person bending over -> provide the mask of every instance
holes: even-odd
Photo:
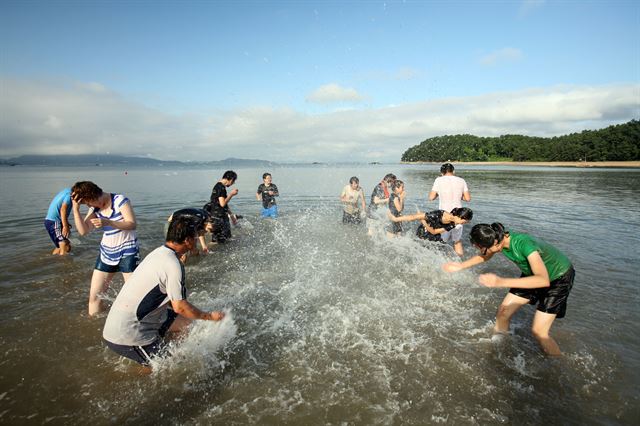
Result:
[[[478,224],[473,227],[470,234],[470,241],[481,253],[463,262],[451,262],[442,266],[446,272],[456,272],[485,262],[500,252],[517,265],[523,274],[518,278],[501,277],[492,273],[480,274],[479,283],[487,287],[500,287],[509,288],[509,291],[498,309],[494,333],[508,333],[511,318],[523,305],[530,304],[538,305],[533,319],[532,332],[546,354],[554,356],[561,355],[559,346],[549,333],[554,320],[565,316],[568,296],[572,288],[575,276],[575,271],[569,258],[559,250],[547,243],[527,234],[507,231],[501,223]]]
[[[122,194],[106,193],[93,182],[82,181],[76,183],[72,188],[72,202],[75,225],[80,235],[85,235],[95,228],[103,231],[99,254],[96,262],[91,281],[88,310],[90,317],[104,310],[100,296],[108,287],[114,275],[118,271],[122,272],[125,283],[140,261],[138,242],[136,232],[136,219],[129,199]],[[89,208],[87,215],[82,220],[79,208],[80,204],[86,204]]]
[[[152,358],[160,353],[167,343],[165,339],[166,333],[183,331],[194,320],[203,320],[220,321],[225,317],[224,312],[218,311],[205,312],[187,301],[187,289],[185,283],[185,270],[178,258],[195,247],[198,230],[197,224],[188,217],[175,218],[169,225],[165,244],[151,252],[141,263],[131,276],[114,301],[104,326],[103,337],[108,347],[119,355],[133,360],[147,367]]]

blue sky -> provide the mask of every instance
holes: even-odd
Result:
[[[443,134],[468,133],[489,136],[511,133],[551,136],[640,119],[640,6],[634,1],[490,1],[284,2],[128,1],[111,2],[3,1],[0,5],[0,155],[106,152],[184,160],[236,157],[289,161],[398,161],[403,151],[426,138]]]

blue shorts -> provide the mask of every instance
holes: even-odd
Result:
[[[274,205],[268,208],[263,208],[261,213],[261,217],[265,218],[268,217],[277,218],[278,216],[278,205]]]
[[[148,366],[152,358],[163,351],[167,346],[165,341],[163,338],[178,315],[171,309],[169,309],[167,319],[158,331],[159,338],[147,345],[141,346],[131,346],[115,344],[103,339],[107,346],[112,350],[121,356],[128,358],[145,366]]]
[[[95,269],[103,272],[112,273],[121,272],[126,273],[130,273],[134,271],[140,262],[140,257],[138,252],[134,255],[126,256],[122,257],[117,265],[113,265],[105,264],[101,259],[101,255],[99,254],[96,261],[95,265]]]
[[[69,242],[69,240],[62,235],[62,222],[53,221],[45,218],[44,225],[52,241],[57,248],[59,248],[59,242]]]

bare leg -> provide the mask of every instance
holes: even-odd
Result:
[[[193,321],[181,315],[178,315],[170,327],[168,331],[171,335],[170,338],[172,339],[180,336],[185,333],[188,327]]]
[[[59,243],[60,246],[57,254],[63,256],[69,253],[70,251],[70,245],[67,241],[63,241]]]
[[[496,323],[494,329],[494,333],[507,333],[509,330],[510,321],[513,315],[524,305],[528,304],[529,300],[515,295],[508,292],[498,309],[496,316]]]
[[[552,314],[536,311],[533,321],[532,328],[532,332],[534,336],[538,341],[543,350],[547,355],[554,356],[560,356],[562,353],[557,343],[549,334],[550,329],[556,317],[556,314]]]
[[[124,282],[126,283],[128,279],[131,275],[133,273],[123,273],[125,272],[122,273]]]
[[[108,273],[94,269],[91,281],[88,312],[90,316],[95,315],[103,310],[102,301],[99,297],[100,294],[107,290],[110,283],[113,277],[114,273]]]

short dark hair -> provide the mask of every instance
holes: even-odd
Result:
[[[452,209],[450,213],[454,216],[456,216],[464,220],[471,220],[473,217],[473,211],[469,208],[463,207],[459,207],[461,208],[456,208]]]
[[[271,174],[267,172],[265,172],[262,176],[263,179],[266,179],[267,176],[271,176]]]
[[[390,173],[384,176],[383,181],[390,182],[392,182],[396,180],[397,178],[394,174]]]
[[[399,188],[404,186],[404,182],[401,180],[395,180],[393,186],[395,188]]]
[[[191,219],[187,217],[178,217],[170,222],[167,233],[166,238],[166,242],[172,242],[180,244],[184,243],[186,239],[191,238],[196,238],[198,234],[197,224]]]
[[[496,241],[499,243],[504,239],[504,236],[509,234],[501,223],[492,223],[491,225],[487,224],[475,224],[470,233],[470,242],[475,245],[484,248],[488,248],[493,247]]]
[[[359,180],[358,177],[354,176],[352,177],[351,177],[349,182],[352,183],[354,183],[359,184]]]
[[[440,169],[441,174],[452,173],[453,173],[455,169],[453,165],[452,164],[447,162],[442,165]]]
[[[227,170],[223,175],[222,179],[227,179],[225,180],[233,181],[237,180],[237,173],[231,170]]]
[[[80,181],[75,183],[71,189],[73,196],[79,201],[96,200],[102,196],[103,190],[98,186],[94,183],[90,181]]]

